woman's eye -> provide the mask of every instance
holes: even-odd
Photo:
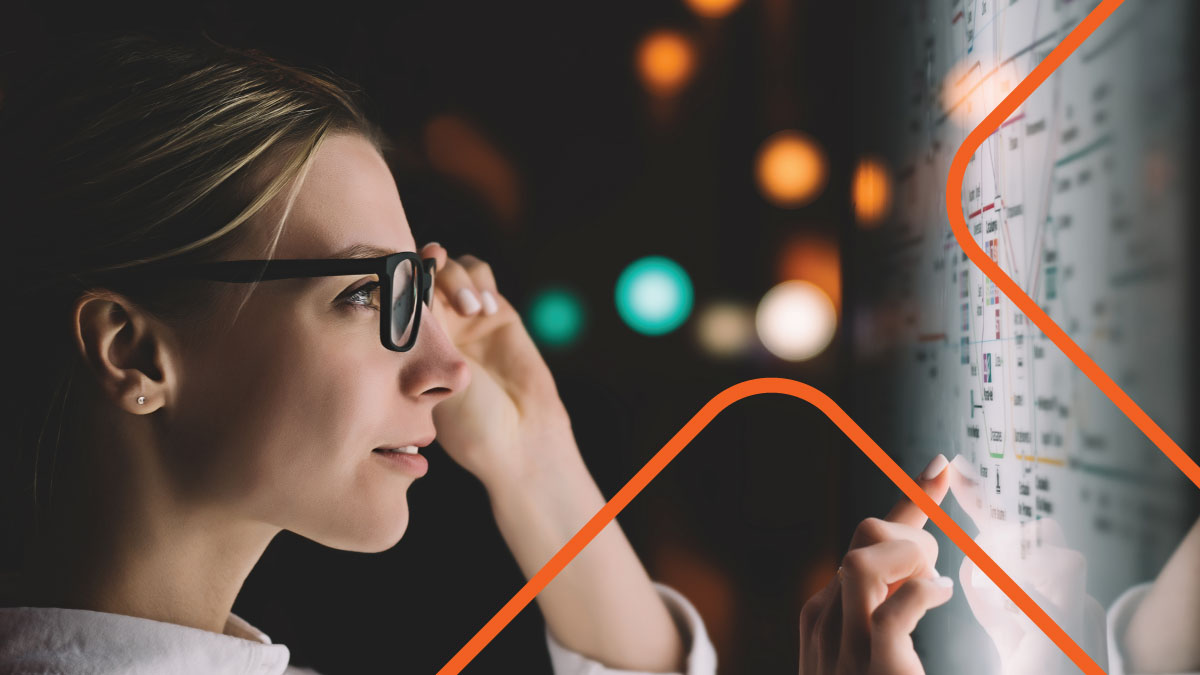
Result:
[[[371,300],[371,293],[378,288],[380,284],[376,280],[365,284],[344,296],[344,302],[349,305],[379,310],[378,304],[361,304],[360,301],[369,303]]]

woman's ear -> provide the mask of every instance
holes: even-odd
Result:
[[[133,414],[153,412],[167,403],[170,388],[174,385],[175,343],[169,328],[149,315],[125,297],[108,291],[89,292],[77,300],[73,308],[72,325],[77,348],[89,370],[94,374],[100,391],[119,407]],[[144,403],[138,403],[139,397],[144,397]]]

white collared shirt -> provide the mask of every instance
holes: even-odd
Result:
[[[1152,586],[1152,582],[1146,582],[1132,587],[1123,592],[1113,603],[1109,609],[1107,623],[1108,675],[1138,675],[1125,669],[1124,663],[1125,659],[1118,636],[1123,635],[1134,612],[1140,604]],[[1200,671],[1190,671],[1163,675],[1200,675]]]
[[[268,635],[231,612],[222,633],[138,617],[79,609],[17,607],[0,609],[0,675],[17,675],[57,673],[83,675],[320,675],[314,670],[289,665],[290,651],[285,645],[272,643]],[[658,582],[652,582],[684,634],[689,656],[685,675],[716,675],[716,654],[698,611],[682,594]],[[635,671],[612,669],[562,646],[546,629],[545,633],[554,675],[644,675]]]

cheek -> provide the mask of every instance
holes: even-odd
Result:
[[[287,491],[290,497],[302,497],[307,504],[329,509],[347,498],[347,493],[356,489],[363,471],[370,468],[370,451],[387,430],[382,408],[388,398],[381,369],[343,344],[315,339],[277,357],[275,370],[268,374],[274,392],[264,401],[263,420],[272,420],[260,439],[260,478],[270,478],[272,492]]]
[[[177,408],[177,453],[181,479],[209,498],[242,505],[256,516],[284,526],[302,513],[337,512],[358,491],[370,486],[372,464],[371,447],[396,430],[389,426],[384,407],[395,398],[395,382],[390,386],[379,356],[368,353],[358,337],[337,336],[277,317],[272,321],[249,323],[196,366]]]
[[[309,360],[310,368],[290,374],[297,393],[285,400],[287,418],[294,424],[267,449],[270,456],[260,475],[272,477],[269,484],[261,485],[260,494],[272,496],[268,502],[259,502],[271,522],[319,543],[336,549],[373,552],[389,549],[402,537],[408,526],[407,488],[412,480],[383,465],[370,449],[405,431],[399,427],[399,415],[389,414],[388,407],[396,403],[398,385],[383,357],[364,351],[336,351],[324,352],[326,358]],[[303,450],[288,453],[288,443],[294,443]]]

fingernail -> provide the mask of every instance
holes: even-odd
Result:
[[[423,248],[431,246],[439,246],[441,245],[437,242],[427,242],[423,247]]]
[[[932,580],[934,584],[940,587],[945,588],[949,588],[953,587],[953,578],[946,576],[939,576]]]
[[[487,290],[482,290],[480,293],[485,313],[489,315],[494,314],[498,309],[498,305],[492,294]]]
[[[464,287],[459,290],[458,295],[458,299],[461,310],[465,314],[473,314],[479,310],[481,306],[479,301],[471,290]]]
[[[923,480],[931,480],[937,477],[945,468],[948,464],[948,460],[943,454],[939,453],[925,468],[919,477]]]

